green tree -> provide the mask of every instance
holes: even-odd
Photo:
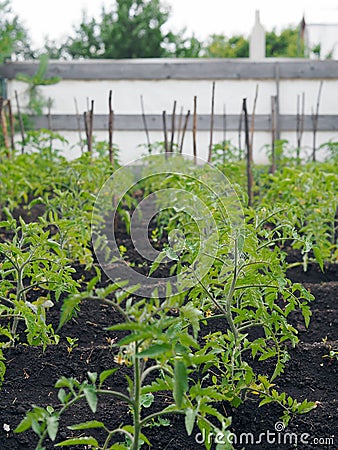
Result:
[[[47,41],[44,49],[52,59],[67,58],[75,59],[96,58],[112,59],[135,58],[154,58],[171,56],[176,57],[199,57],[203,44],[194,36],[187,36],[185,29],[175,33],[164,29],[170,14],[170,8],[164,5],[161,0],[116,0],[112,10],[102,8],[100,20],[89,18],[84,11],[82,21],[79,26],[74,28],[74,36],[70,37],[61,45],[54,41]]]
[[[284,29],[279,33],[274,30],[266,32],[266,57],[305,57],[304,47],[304,43],[301,38],[299,27],[289,27]],[[241,35],[237,35],[230,37],[223,35],[215,34],[208,39],[203,50],[203,56],[213,58],[230,58],[249,57],[249,40],[245,37]]]
[[[164,42],[164,46],[166,50],[166,54],[164,56],[170,57],[185,58],[198,58],[201,54],[203,47],[203,42],[199,41],[194,34],[191,36],[186,36],[186,30],[184,29],[176,33],[169,32]]]
[[[229,38],[225,35],[215,34],[210,36],[206,43],[204,47],[203,56],[210,58],[228,58],[249,57],[249,42],[244,36],[238,35]]]
[[[165,43],[171,36],[163,31],[163,25],[167,22],[169,15],[169,9],[163,6],[160,0],[116,0],[112,12],[102,8],[100,21],[89,19],[84,12],[81,25],[75,30],[75,37],[70,37],[62,47],[61,55],[68,56],[72,58],[138,58],[161,57],[166,55]]]
[[[278,35],[274,29],[271,31],[266,33],[266,57],[304,57],[304,43],[300,37],[300,32],[298,27],[295,28],[290,27],[283,29]]]
[[[14,52],[17,56],[26,57],[32,57],[33,54],[30,48],[30,43],[27,32],[23,26],[21,25],[18,17],[12,13],[9,0],[0,1],[0,63],[3,63]]]

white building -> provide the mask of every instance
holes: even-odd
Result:
[[[315,59],[315,58],[322,59],[333,59],[338,60],[338,23],[334,24],[316,23],[306,23],[305,32],[305,44],[310,58]],[[314,49],[317,50],[314,53]]]

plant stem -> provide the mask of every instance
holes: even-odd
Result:
[[[231,310],[231,303],[234,293],[238,275],[238,242],[236,238],[235,241],[235,257],[234,266],[233,277],[229,292],[227,296],[226,303],[226,317],[229,324],[231,330],[234,335],[235,340],[235,344],[237,345],[238,339],[238,331],[232,317]]]
[[[128,436],[131,441],[133,440],[133,438],[132,434],[125,430],[121,428],[117,428],[113,430],[107,432],[109,433],[102,448],[102,450],[107,450],[108,448],[108,446],[113,435],[117,433],[126,434],[124,435]]]
[[[133,398],[133,412],[134,430],[134,434],[133,445],[132,450],[139,450],[139,443],[141,428],[141,405],[140,401],[141,391],[141,376],[140,359],[134,356],[134,375]],[[139,353],[138,352],[138,346],[140,345],[136,342],[135,354]]]

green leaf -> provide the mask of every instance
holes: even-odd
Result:
[[[259,358],[260,361],[267,360],[265,359],[271,358],[275,356],[276,356],[276,349],[272,348],[273,349],[270,349],[262,354]]]
[[[27,430],[31,427],[32,423],[32,419],[30,416],[26,416],[19,424],[15,429],[14,432],[17,433],[21,433]]]
[[[134,436],[134,427],[131,425],[126,425],[122,427],[122,429],[128,432],[132,435]],[[151,446],[150,442],[149,441],[146,436],[142,433],[140,433],[140,439],[142,439],[147,445]]]
[[[92,386],[86,386],[83,391],[89,406],[93,413],[95,413],[97,409],[97,401],[98,403],[97,394],[95,388]]]
[[[141,405],[146,408],[149,408],[152,404],[154,400],[154,395],[150,393],[146,393],[146,394],[141,395],[140,399],[141,401]]]
[[[106,379],[114,374],[117,370],[117,368],[113,368],[115,369],[111,369],[103,371],[99,376],[99,383],[101,387],[102,385]]]
[[[141,358],[148,357],[153,358],[166,352],[171,350],[172,349],[172,345],[167,343],[162,343],[164,344],[155,344],[137,354],[136,357]]]
[[[173,394],[176,405],[181,408],[183,404],[183,399],[184,395],[188,388],[188,377],[186,365],[182,359],[175,359],[174,374],[174,389]]]
[[[74,316],[76,316],[76,314],[79,309],[79,305],[81,301],[85,296],[85,294],[75,294],[65,299],[61,308],[60,320],[59,321],[58,330],[67,322]]]
[[[274,401],[273,399],[269,397],[265,397],[264,399],[263,397],[263,401],[262,399],[258,406],[260,407],[266,404],[270,403]]]
[[[76,445],[84,445],[96,447],[99,447],[98,443],[96,439],[92,437],[82,437],[80,438],[71,438],[61,442],[55,445],[55,447],[62,447]]]
[[[163,260],[166,256],[166,252],[164,251],[163,251],[159,253],[159,254],[152,264],[149,273],[149,277],[154,273],[159,266]]]
[[[165,253],[168,258],[175,261],[179,261],[179,258],[176,252],[170,247],[169,247],[165,249]]]
[[[100,422],[101,421],[91,420],[93,421],[89,421],[78,424],[72,425],[67,427],[68,429],[73,430],[80,430],[98,428],[104,428],[104,423]]]
[[[51,440],[51,441],[55,441],[56,436],[58,431],[59,425],[59,418],[57,415],[54,415],[47,417],[46,421],[47,425],[47,429],[48,435]]]
[[[62,388],[60,388],[58,394],[58,398],[62,404],[64,404],[67,396],[66,391]]]
[[[190,436],[192,433],[196,418],[197,414],[197,410],[195,410],[191,408],[187,408],[186,410],[185,419],[185,425],[188,436]]]
[[[309,306],[305,305],[303,306],[302,304],[301,309],[302,315],[303,315],[306,327],[308,328],[312,314],[311,310],[310,310]]]
[[[97,377],[97,373],[95,372],[88,372],[87,374],[90,381],[94,384],[96,383]]]
[[[322,255],[322,253],[319,247],[318,246],[314,246],[313,248],[313,252],[316,260],[320,267],[322,272],[324,272],[324,261]]]

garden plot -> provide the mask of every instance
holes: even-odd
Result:
[[[337,327],[336,319],[337,277],[336,213],[337,171],[330,165],[289,166],[272,175],[261,169],[255,173],[255,189],[252,207],[246,207],[245,168],[241,162],[211,167],[195,166],[179,157],[150,159],[138,184],[117,202],[120,192],[113,192],[108,202],[116,211],[116,221],[109,219],[121,260],[136,273],[157,280],[172,278],[164,293],[150,291],[147,298],[131,280],[115,279],[97,263],[97,252],[93,251],[90,225],[97,199],[100,188],[113,171],[108,160],[83,157],[69,164],[57,157],[35,155],[27,166],[28,154],[11,161],[2,161],[9,181],[19,170],[18,183],[3,185],[1,195],[4,206],[1,225],[2,325],[3,378],[1,396],[0,444],[3,449],[54,448],[55,444],[72,448],[148,448],[150,442],[155,449],[240,448],[299,448],[334,448],[336,427]],[[144,223],[149,241],[158,254],[153,262],[141,257],[130,236],[131,216],[141,199],[158,192],[156,214]],[[190,211],[186,203],[196,196],[205,210]],[[106,227],[93,242],[105,250]],[[218,236],[217,240],[207,240],[214,222]],[[224,173],[230,178],[232,190],[221,182]],[[202,213],[210,216],[210,222],[199,222]],[[237,215],[234,221],[226,215],[227,211]],[[235,198],[240,200],[241,210],[234,206]],[[205,257],[202,271],[196,263]]]

